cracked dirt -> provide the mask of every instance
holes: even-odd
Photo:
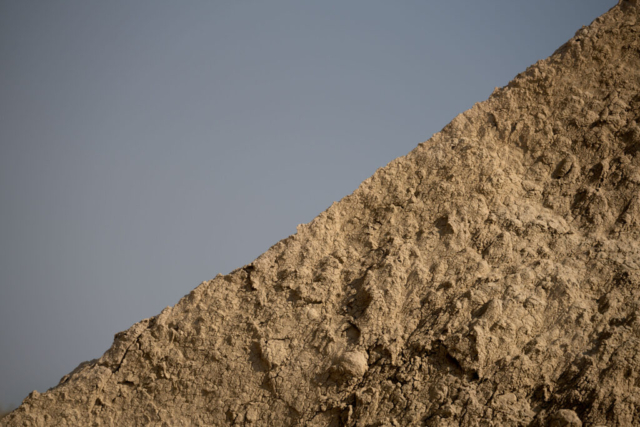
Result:
[[[550,57],[535,64],[487,99],[455,118],[442,131],[404,157],[392,161],[347,196],[247,266],[201,284],[177,304],[117,335],[113,345],[100,359],[84,363],[44,394],[32,393],[19,408],[0,423],[5,426],[206,426],[210,425],[305,426],[517,426],[640,425],[640,106],[640,29],[638,1],[624,1],[584,28]]]

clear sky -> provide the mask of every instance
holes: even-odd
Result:
[[[17,405],[31,390],[46,391],[82,361],[99,357],[111,344],[114,334],[178,301],[201,282],[249,263],[258,255],[352,191],[375,170],[429,138],[452,119],[535,62],[550,55],[579,29],[616,4],[615,0],[428,1],[332,0],[313,1],[33,0],[0,0],[0,404]]]

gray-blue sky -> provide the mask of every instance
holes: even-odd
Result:
[[[614,0],[468,1],[446,2],[406,1],[159,1],[38,1],[0,0],[0,401],[17,405],[30,390],[45,391],[79,363],[99,356],[111,345],[113,334],[175,302],[202,281],[244,265],[354,189],[378,168],[406,153],[446,125],[455,115],[471,107],[537,60],[547,57],[578,30],[614,5]]]

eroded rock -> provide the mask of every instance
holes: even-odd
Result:
[[[404,157],[394,160],[362,183],[358,189],[243,268],[205,282],[171,308],[116,335],[113,346],[100,359],[84,363],[48,392],[31,394],[2,424],[6,426],[45,425],[229,425],[388,426],[407,425],[520,426],[640,425],[640,127],[640,75],[638,2],[623,1],[578,33],[549,58],[536,63],[486,100],[455,118],[447,127]]]

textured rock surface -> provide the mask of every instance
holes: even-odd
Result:
[[[486,100],[456,118],[439,133],[407,155],[383,167],[351,194],[245,267],[203,283],[173,307],[118,334],[113,345],[100,359],[83,364],[45,394],[32,393],[2,424],[8,426],[51,425],[113,426],[132,425],[250,425],[367,426],[640,425],[640,92],[640,3],[624,1],[581,31],[550,58],[536,63]]]

